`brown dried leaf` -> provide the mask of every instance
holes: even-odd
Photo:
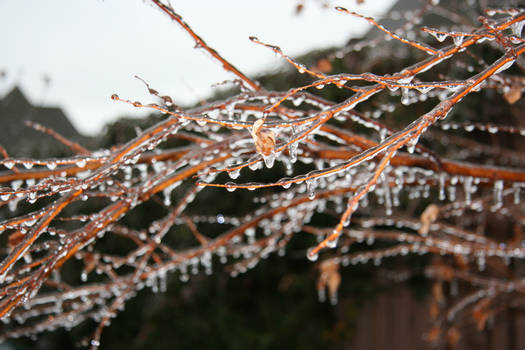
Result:
[[[251,133],[257,152],[262,155],[267,156],[271,154],[275,148],[275,134],[270,130],[265,130],[261,128],[264,122],[261,118],[254,123],[252,128]]]
[[[439,215],[440,210],[438,206],[434,204],[430,204],[423,212],[420,217],[421,226],[418,232],[419,234],[423,235],[427,235],[431,224],[436,221]]]

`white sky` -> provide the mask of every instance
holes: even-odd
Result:
[[[193,49],[194,43],[184,31],[159,10],[142,0],[2,0],[0,4],[0,32],[3,36],[0,52],[0,69],[8,74],[0,82],[0,97],[18,84],[33,103],[60,106],[80,132],[87,134],[98,134],[105,124],[122,116],[139,116],[145,113],[128,105],[110,100],[111,94],[116,93],[123,98],[145,102],[152,101],[141,82],[132,77],[138,74],[162,94],[169,94],[178,103],[191,103],[210,94],[212,84],[232,78],[202,52]],[[170,0],[175,9],[210,46],[214,48],[247,75],[270,71],[283,62],[269,50],[249,42],[248,37],[252,35],[267,43],[278,45],[290,56],[303,54],[312,49],[343,45],[351,36],[359,36],[370,28],[364,21],[320,6],[321,1],[307,1],[302,15],[293,15],[297,0],[192,0]],[[357,5],[357,0],[340,0],[331,2],[366,15],[378,16],[392,6],[394,0],[367,0],[364,5]],[[46,89],[42,78],[45,74],[51,77],[51,85]]]

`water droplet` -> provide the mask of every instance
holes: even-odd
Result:
[[[494,199],[495,207],[497,208],[501,208],[503,204],[503,194],[504,184],[503,180],[498,180],[494,182]]]

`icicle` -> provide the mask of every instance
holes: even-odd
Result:
[[[164,205],[167,206],[171,206],[171,188],[167,187],[169,188],[167,188],[163,190],[164,200]]]
[[[443,201],[444,200],[446,199],[445,190],[446,173],[440,173],[439,180],[439,200]]]
[[[482,254],[481,253],[478,257],[477,261],[478,265],[479,271],[484,271],[486,262],[485,256]]]
[[[166,271],[162,270],[159,274],[158,278],[159,280],[159,288],[160,292],[166,292],[167,288],[167,275]]]
[[[496,208],[501,208],[503,204],[503,193],[504,185],[503,180],[496,180],[494,183],[494,204]]]
[[[417,137],[412,137],[412,138],[408,140],[406,144],[407,150],[409,153],[413,153],[418,142],[419,138],[419,136],[415,136]]]
[[[314,177],[314,179],[309,179],[304,182],[306,182],[308,197],[311,200],[315,199],[315,189],[317,185],[317,181]]]
[[[409,105],[410,103],[409,93],[409,89],[407,88],[402,88],[401,91],[401,103],[404,105]]]
[[[263,155],[263,159],[267,168],[272,168],[274,164],[276,156],[276,155],[272,149],[272,151],[271,153],[267,155]]]
[[[383,185],[384,197],[385,211],[387,216],[393,215],[392,214],[392,203],[390,187],[389,182],[383,172],[380,176],[382,180]]]
[[[289,146],[290,163],[295,163],[297,160],[297,156],[298,142],[292,142]]]
[[[381,128],[379,131],[380,138],[380,142],[382,142],[387,138],[388,134],[388,129],[384,128]]]
[[[516,205],[520,204],[520,192],[521,188],[519,184],[518,183],[514,183],[516,184],[513,184],[514,194],[514,204]]]
[[[469,176],[469,177],[464,178],[463,185],[464,185],[465,199],[465,204],[467,205],[471,205],[471,201],[472,185],[472,177]]]

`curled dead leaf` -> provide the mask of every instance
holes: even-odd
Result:
[[[262,119],[258,119],[253,125],[251,132],[252,137],[254,141],[255,147],[257,152],[263,156],[267,156],[271,154],[275,148],[275,135],[273,131],[269,130],[262,129],[264,121]]]
[[[421,226],[419,230],[418,231],[419,234],[424,235],[422,236],[427,235],[431,224],[435,222],[437,219],[439,215],[440,210],[438,206],[434,204],[430,204],[423,212],[420,217]]]

